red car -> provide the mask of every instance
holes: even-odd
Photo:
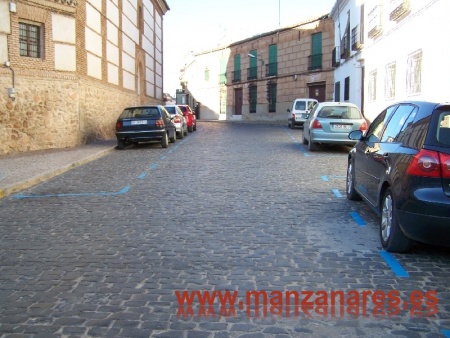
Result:
[[[189,105],[176,105],[179,107],[186,119],[188,127],[188,131],[191,132],[196,130],[196,116],[192,109],[191,109]]]

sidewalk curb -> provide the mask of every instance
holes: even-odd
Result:
[[[111,148],[101,151],[96,154],[88,156],[86,158],[79,160],[57,169],[46,172],[41,175],[35,177],[15,184],[9,187],[0,190],[0,199],[4,198],[17,192],[43,182],[49,179],[59,175],[72,169],[90,162],[102,157],[115,150],[116,146],[112,146]]]

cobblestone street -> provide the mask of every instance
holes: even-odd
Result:
[[[392,254],[386,258],[379,242],[378,219],[365,203],[348,201],[345,197],[345,181],[348,147],[324,147],[312,154],[301,142],[302,129],[291,129],[279,124],[200,122],[197,131],[163,149],[159,143],[133,146],[123,151],[116,151],[0,201],[0,337],[250,337],[450,337],[450,250],[420,245],[410,255]],[[369,295],[352,308],[346,299],[340,308],[318,300],[318,295],[329,295],[334,291],[342,291],[346,297],[352,292]],[[213,304],[192,296],[214,291],[229,295],[236,291],[235,305],[221,306],[218,296]],[[286,299],[275,299],[275,295],[285,295],[287,290],[299,292],[301,303],[310,292],[309,307],[286,306]],[[265,291],[269,296],[267,306],[263,306],[263,293],[257,307],[254,299],[247,304],[252,291]],[[375,291],[382,298],[395,290],[397,297],[384,297],[381,310],[371,296]],[[395,313],[388,308],[388,300],[398,299]],[[189,299],[182,305],[178,296],[184,292]],[[391,257],[400,267],[390,264]]]

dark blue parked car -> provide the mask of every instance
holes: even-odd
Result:
[[[374,120],[366,134],[357,130],[349,134],[350,139],[359,141],[349,153],[346,190],[348,199],[352,200],[365,199],[381,217],[380,236],[383,249],[394,252],[408,252],[416,241],[432,244],[450,246],[450,103],[414,102],[401,102],[388,107]]]

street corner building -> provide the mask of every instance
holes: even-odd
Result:
[[[145,104],[163,104],[163,18],[169,7],[165,0],[20,0],[12,1],[0,0],[0,155],[45,149],[71,147],[96,139],[114,138],[114,128],[117,117],[125,106]]]

